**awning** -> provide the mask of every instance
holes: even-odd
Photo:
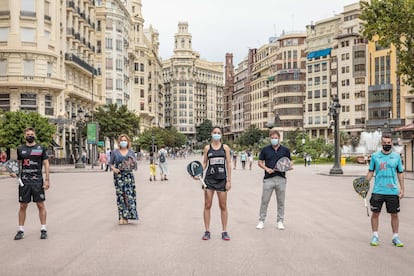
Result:
[[[310,52],[307,56],[308,61],[309,60],[315,58],[317,58],[330,55],[331,51],[332,48],[327,48],[325,49],[319,50]]]
[[[397,128],[394,129],[394,131],[413,131],[414,129],[414,123],[407,125]]]
[[[50,143],[52,146],[53,147],[58,148],[62,147],[60,145],[56,143],[57,142],[52,139]]]

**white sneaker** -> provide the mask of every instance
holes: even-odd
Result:
[[[256,227],[256,229],[263,229],[264,227],[264,222],[263,221],[259,221],[259,222]]]
[[[285,227],[282,221],[278,221],[280,222],[277,222],[277,228],[280,230],[284,230],[285,228]]]

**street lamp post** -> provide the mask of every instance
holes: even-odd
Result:
[[[329,112],[332,117],[334,121],[334,164],[329,173],[337,175],[338,174],[343,174],[343,171],[341,167],[339,157],[340,159],[340,145],[339,124],[339,117],[341,104],[340,106],[339,101],[337,94],[333,96],[333,101],[330,107],[330,111]]]

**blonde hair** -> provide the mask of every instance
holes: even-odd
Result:
[[[127,149],[131,148],[131,140],[128,135],[124,134],[120,134],[118,137],[117,141],[118,143],[119,144],[122,138],[126,138],[128,142],[127,148],[129,148]]]

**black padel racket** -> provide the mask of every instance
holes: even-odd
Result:
[[[3,163],[0,163],[0,167],[1,166],[5,168],[7,172],[16,174],[16,175],[18,179],[18,183],[20,186],[24,186],[24,185],[20,177],[20,172],[19,165],[18,161],[14,160],[10,160]]]
[[[359,177],[354,180],[353,181],[353,185],[354,189],[364,200],[364,204],[366,208],[367,212],[367,216],[369,216],[369,214],[367,202],[366,198],[369,190],[370,188],[370,184],[363,175],[362,177]]]
[[[198,177],[202,184],[202,189],[208,188],[207,187],[203,179],[203,167],[200,161],[191,161],[187,166],[187,171],[191,177]]]
[[[291,169],[292,165],[292,164],[291,160],[287,157],[283,157],[279,159],[276,164],[274,170],[282,172],[285,172]]]

